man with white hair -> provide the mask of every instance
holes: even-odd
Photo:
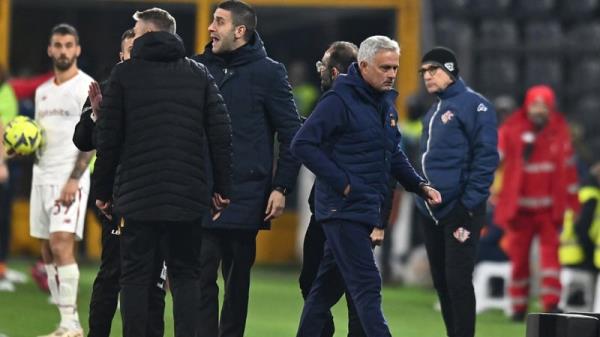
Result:
[[[391,336],[381,308],[381,278],[374,260],[372,248],[383,241],[384,232],[380,214],[388,183],[390,173],[408,190],[419,195],[432,205],[441,203],[440,194],[417,174],[399,147],[400,139],[394,102],[397,94],[393,87],[399,65],[400,49],[397,42],[383,36],[373,36],[362,42],[358,52],[357,63],[353,63],[346,74],[338,77],[332,90],[325,94],[303,127],[299,130],[292,143],[292,151],[317,177],[315,191],[315,217],[322,225],[326,238],[325,250],[318,273],[304,306],[297,336],[320,336],[329,310],[345,292],[341,284],[345,284],[355,304],[359,318],[367,336],[372,337]]]

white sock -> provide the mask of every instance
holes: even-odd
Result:
[[[79,318],[77,311],[77,295],[79,276],[78,264],[71,264],[69,265],[61,266],[57,267],[59,283],[58,306],[60,312],[61,320],[60,326],[70,329],[76,329],[80,328]]]
[[[44,265],[47,275],[47,281],[53,303],[58,304],[58,295],[59,291],[57,277],[57,273],[56,266],[53,264],[46,264]]]

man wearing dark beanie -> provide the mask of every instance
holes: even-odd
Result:
[[[497,123],[494,108],[484,97],[468,88],[459,76],[459,69],[455,55],[451,50],[443,47],[437,47],[424,54],[419,72],[423,78],[427,91],[439,98],[425,116],[421,148],[422,173],[429,183],[442,194],[442,203],[435,207],[417,200],[418,208],[432,220],[424,225],[424,236],[434,285],[438,294],[448,337],[473,337],[475,330],[475,297],[472,282],[472,278],[480,229],[483,223],[489,191],[499,159],[497,148]]]

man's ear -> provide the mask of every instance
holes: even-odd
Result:
[[[335,67],[332,67],[331,74],[333,79],[337,78],[341,72]]]
[[[236,39],[238,39],[242,38],[245,36],[247,29],[245,25],[241,25],[236,27],[235,26],[234,35]]]

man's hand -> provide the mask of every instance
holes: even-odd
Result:
[[[6,183],[9,179],[9,171],[7,166],[0,158],[0,184]]]
[[[382,244],[384,239],[384,233],[385,233],[384,229],[378,228],[379,227],[374,227],[370,235],[371,240],[373,245],[378,246]]]
[[[97,199],[96,201],[96,205],[103,215],[107,217],[110,220],[112,220],[112,202],[110,201],[104,201]]]
[[[213,195],[212,202],[211,212],[212,216],[212,220],[217,220],[220,216],[222,212],[230,203],[230,199],[226,199],[221,196],[220,194],[215,192]]]
[[[100,109],[100,105],[103,99],[99,84],[94,81],[89,84],[88,94],[90,101],[93,113],[96,117],[97,118],[99,117]]]
[[[422,185],[423,192],[423,196],[424,196],[427,203],[431,206],[435,206],[441,204],[442,200],[441,194],[435,189],[429,185]]]
[[[273,190],[270,195],[265,213],[266,215],[264,221],[269,221],[278,217],[282,214],[285,207],[285,201],[286,197],[283,193],[277,190]]]
[[[76,197],[79,190],[79,180],[77,179],[69,178],[64,186],[61,191],[60,196],[56,201],[63,206],[68,207],[74,202]]]

